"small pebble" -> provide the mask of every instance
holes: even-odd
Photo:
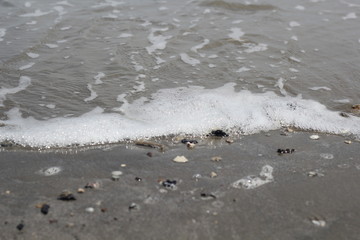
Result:
[[[210,175],[211,178],[214,178],[218,176],[216,172],[211,172]]]
[[[117,181],[118,181],[120,177],[122,174],[122,172],[120,171],[113,171],[112,174],[112,180]]]
[[[82,188],[78,188],[77,192],[80,193],[84,193],[85,191],[86,190]]]
[[[344,143],[348,144],[352,144],[352,141],[348,140],[345,140]]]
[[[152,152],[148,152],[146,155],[149,157],[153,157],[153,156]]]
[[[326,221],[322,219],[320,219],[316,217],[312,218],[310,220],[315,226],[320,227],[325,227],[326,225]]]
[[[75,225],[74,223],[68,223],[67,222],[66,227],[70,227],[69,228],[76,226]]]
[[[229,135],[222,130],[216,130],[212,131],[210,135],[212,136],[221,137],[228,137]]]
[[[217,199],[216,198],[216,196],[210,193],[201,193],[200,195],[203,200]]]
[[[123,168],[127,166],[126,164],[121,164],[120,166]]]
[[[186,145],[188,149],[192,149],[195,148],[196,144],[194,143],[190,143],[189,141]]]
[[[225,140],[227,144],[228,143],[230,144],[235,142],[234,141],[234,140],[229,138]]]
[[[25,225],[22,220],[21,223],[19,223],[16,227],[20,232],[24,227]]]
[[[183,139],[182,138],[181,143],[185,144],[190,143],[196,144],[199,142],[196,140]]]
[[[89,207],[84,210],[89,213],[93,213],[95,210],[93,207]]]
[[[218,156],[214,156],[216,157],[212,157],[211,160],[217,162],[221,161],[222,159],[222,157]]]
[[[179,163],[184,163],[188,162],[188,159],[186,157],[182,156],[178,156],[174,158],[173,161]]]
[[[131,211],[134,210],[138,210],[141,208],[135,203],[131,203],[128,208],[130,212]]]
[[[295,151],[295,149],[278,149],[277,152],[279,155],[284,154],[288,154],[296,152]]]
[[[67,201],[72,201],[76,200],[75,196],[70,192],[69,191],[65,191],[59,195],[58,200]]]
[[[310,139],[314,140],[318,140],[320,138],[319,135],[312,135],[311,134]]]
[[[47,204],[43,204],[40,210],[42,214],[47,215],[49,211],[50,206]]]
[[[290,133],[293,133],[295,131],[291,128],[287,128],[286,131]]]
[[[136,177],[135,176],[135,180],[139,182],[143,181],[142,180],[142,178]]]
[[[5,194],[9,195],[11,193],[8,189],[7,191],[6,189]]]
[[[168,188],[172,190],[176,190],[178,188],[176,187],[177,181],[175,180],[171,180],[167,179],[166,181],[162,181],[160,182],[162,185],[163,186],[166,188]]]
[[[100,188],[100,183],[98,182],[91,182],[87,183],[84,187],[86,189],[96,189]]]

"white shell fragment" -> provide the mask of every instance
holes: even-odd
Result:
[[[182,156],[178,156],[174,158],[173,161],[179,163],[183,163],[188,162],[188,159],[186,157]]]
[[[95,210],[93,207],[89,207],[84,210],[89,213],[93,213]]]
[[[320,138],[319,135],[312,135],[311,134],[310,139],[314,140],[318,140]]]
[[[322,219],[320,219],[316,217],[312,218],[310,220],[315,226],[320,227],[325,227],[326,225],[326,221]]]
[[[62,168],[60,167],[54,166],[56,167],[51,167],[46,169],[42,169],[38,171],[38,175],[39,174],[46,176],[52,176],[58,174],[62,171]]]
[[[349,144],[351,144],[353,142],[349,140],[345,140],[344,143]]]

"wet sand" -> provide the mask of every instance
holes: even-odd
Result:
[[[132,144],[115,145],[88,150],[48,152],[13,150],[0,151],[0,194],[0,239],[270,239],[360,239],[360,190],[358,186],[360,175],[359,143],[345,144],[346,138],[339,136],[320,134],[320,140],[312,140],[308,137],[315,133],[301,132],[289,133],[286,137],[278,131],[241,137],[231,144],[226,143],[224,139],[199,139],[195,148],[190,150],[182,143],[168,143],[164,152]],[[232,183],[249,175],[259,176],[261,169],[266,165],[273,167],[273,180],[254,189],[233,188]],[[76,201],[63,201],[56,199],[63,190],[71,191],[75,197]],[[44,176],[42,171],[51,167],[59,167],[63,170],[56,175]],[[97,189],[85,189],[85,193],[77,193],[78,188],[83,188],[88,183],[100,183]],[[168,180],[177,181],[174,189],[163,186],[160,181]],[[43,203],[50,205],[48,214],[43,214],[36,206]],[[280,148],[296,149],[294,153],[279,155],[276,150]],[[112,181],[111,172],[116,170],[122,171],[119,181]],[[189,161],[185,163],[176,163],[171,160],[177,156],[185,156]],[[222,161],[211,161],[213,156],[222,156]],[[211,177],[211,172],[217,173],[217,177]],[[150,151],[153,157],[147,156]]]

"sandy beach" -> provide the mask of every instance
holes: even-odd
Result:
[[[30,151],[3,148],[1,153],[0,186],[1,195],[0,202],[1,223],[0,239],[359,239],[360,195],[358,185],[360,179],[359,142],[345,143],[346,138],[339,136],[320,134],[318,140],[309,139],[315,133],[301,132],[287,133],[283,135],[281,130],[241,137],[230,144],[223,138],[196,139],[199,143],[191,150],[181,143],[154,141],[166,145],[164,152],[156,149],[137,145],[133,143],[105,146],[87,150],[79,149],[52,151]],[[235,181],[251,175],[261,181],[259,186],[252,189],[245,189],[243,185],[234,185]],[[57,199],[64,190],[71,192],[76,200],[64,201]],[[261,174],[263,166],[270,166],[273,170],[271,179]],[[177,156],[185,156],[189,162],[179,163],[172,161]],[[296,149],[293,153],[278,154],[277,149]],[[112,171],[121,171],[118,182],[112,179]],[[49,206],[45,215],[41,208],[45,203]],[[80,187],[86,192],[77,193]],[[214,162],[214,156],[222,157]]]

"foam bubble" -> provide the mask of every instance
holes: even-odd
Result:
[[[97,94],[92,88],[92,84],[88,84],[87,87],[90,92],[90,96],[89,97],[84,99],[85,102],[91,101],[95,99],[98,95]]]
[[[3,103],[4,100],[6,100],[6,95],[9,94],[14,94],[21,91],[26,89],[31,83],[31,78],[30,78],[26,76],[21,76],[19,81],[19,85],[17,87],[13,88],[6,88],[2,87],[0,90],[0,106],[4,106]]]
[[[100,79],[103,78],[106,76],[103,72],[98,72],[98,73],[95,77],[94,75],[95,83],[96,84],[101,84],[104,82]]]
[[[301,26],[300,23],[299,23],[295,21],[291,21],[290,23],[289,21],[289,26],[292,27],[297,27]]]
[[[133,34],[127,33],[123,33],[119,35],[118,38],[128,38],[133,36]]]
[[[41,55],[35,53],[29,52],[30,53],[26,53],[28,57],[33,58],[37,58]]]
[[[23,66],[19,67],[19,70],[23,70],[31,68],[35,63],[33,62],[30,63]]]
[[[36,9],[35,12],[31,13],[27,13],[27,14],[20,15],[20,17],[37,17],[47,15],[53,12],[53,11],[44,12],[39,9]]]
[[[53,49],[53,48],[57,48],[59,46],[56,44],[45,44],[48,48]]]
[[[196,59],[191,57],[187,54],[185,53],[181,53],[180,56],[181,60],[186,63],[190,65],[194,66],[201,63],[200,62],[198,59]]]
[[[331,91],[331,88],[329,88],[325,86],[320,86],[318,87],[309,87],[309,89],[315,91],[322,90]]]
[[[1,41],[5,40],[3,38],[6,34],[6,29],[4,28],[0,28],[0,41]]]
[[[210,42],[208,39],[204,39],[204,41],[200,44],[193,47],[190,49],[194,52],[197,52],[197,50],[201,49],[205,46]]]
[[[272,176],[273,169],[270,165],[267,165],[263,166],[261,171],[260,173],[258,178],[258,176],[250,175],[243,178],[234,182],[232,185],[234,188],[253,189],[254,189],[261,186],[265,184],[273,181],[273,174]]]
[[[345,16],[341,18],[344,20],[353,19],[357,19],[357,17],[356,13],[352,12],[350,13],[349,13]]]
[[[156,28],[152,28],[154,29],[151,29],[151,32],[148,37],[149,42],[153,45],[146,47],[146,49],[150,55],[151,54],[155,51],[158,50],[162,50],[166,48],[167,40],[173,37],[171,36],[165,36],[158,34],[155,35],[155,33],[159,32],[163,32],[168,30],[168,28],[164,28],[160,29]]]
[[[358,137],[360,136],[360,118],[353,116],[346,118],[341,117],[338,112],[328,110],[325,106],[315,101],[288,96],[282,97],[272,92],[254,93],[245,90],[238,92],[234,89],[236,84],[230,83],[219,88],[209,89],[194,86],[160,90],[147,98],[140,98],[128,104],[124,95],[119,95],[118,100],[124,103],[120,109],[122,113],[104,113],[103,109],[98,107],[87,113],[77,117],[58,117],[45,120],[38,120],[31,117],[22,117],[20,110],[15,107],[6,113],[8,119],[0,121],[4,126],[0,128],[0,141],[11,140],[22,145],[36,147],[66,146],[73,144],[87,145],[97,143],[109,143],[123,140],[183,133],[198,135],[206,134],[213,129],[226,129],[236,131],[245,134],[249,134],[278,129],[284,126],[291,126],[301,129],[338,134],[351,133]]]
[[[242,45],[248,49],[243,50],[247,53],[251,53],[255,52],[266,51],[268,49],[268,45],[266,44],[261,43],[257,44],[251,43],[246,43]]]
[[[230,28],[231,32],[228,36],[234,40],[239,41],[241,41],[241,37],[245,34],[242,30],[241,28],[231,28],[231,30]]]

